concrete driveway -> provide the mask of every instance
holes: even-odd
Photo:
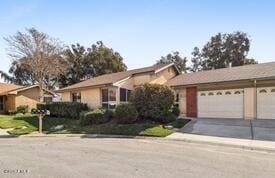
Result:
[[[178,131],[180,132],[192,134],[196,134],[212,136],[216,136],[234,138],[249,139],[260,140],[264,140],[275,141],[275,120],[259,120],[249,121],[241,119],[223,119],[219,118],[219,119],[200,118],[200,119],[193,120],[186,125],[181,129]]]

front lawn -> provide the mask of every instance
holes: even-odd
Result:
[[[67,126],[66,129],[60,131],[50,132],[53,133],[76,133],[95,134],[105,134],[122,135],[143,136],[147,136],[164,137],[169,135],[174,132],[172,131],[174,130],[163,128],[161,125],[157,124],[113,124],[108,123],[104,124],[88,126],[81,127],[79,126]]]
[[[124,124],[119,124],[109,123],[97,125],[85,126],[80,126],[77,120],[68,119],[64,118],[59,118],[45,117],[43,120],[43,132],[50,134],[54,133],[58,134],[71,133],[94,134],[107,134],[122,135],[143,136],[147,136],[164,137],[169,135],[175,132],[171,129],[164,128],[164,126],[159,124],[146,123]],[[38,120],[36,116],[30,115],[22,115],[18,116],[0,116],[0,128],[6,129],[11,128],[8,132],[13,135],[19,135],[28,134],[34,132],[38,130]],[[171,125],[176,128],[181,127],[187,123],[187,120],[178,120],[166,125]],[[57,131],[50,129],[54,126],[61,125],[62,123],[65,127],[64,129]]]

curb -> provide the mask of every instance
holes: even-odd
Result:
[[[42,137],[54,138],[58,137],[62,138],[66,137],[71,138],[116,138],[133,139],[163,139],[163,137],[156,137],[144,136],[140,136],[122,135],[116,135],[98,134],[31,134],[33,135],[27,134],[29,135],[21,135],[17,137],[22,138],[44,138]]]
[[[224,143],[217,141],[213,141],[197,140],[185,138],[166,138],[164,139],[174,141],[179,141],[189,143],[204,144],[216,146],[221,146],[235,148],[239,148],[247,150],[258,151],[262,151],[275,153],[275,147],[273,148],[269,147],[255,146],[253,144],[254,140],[245,140],[249,143],[245,144],[236,144]]]
[[[51,138],[58,138],[56,137],[63,138],[84,138],[82,139],[89,138],[111,138],[132,139],[143,139],[158,140],[173,141],[191,143],[200,144],[204,144],[216,146],[221,146],[235,148],[239,148],[248,150],[261,151],[270,152],[275,153],[275,147],[266,147],[253,145],[253,143],[257,142],[261,142],[261,141],[250,140],[236,139],[236,142],[245,142],[242,144],[237,144],[239,143],[234,144],[230,143],[226,143],[219,141],[213,141],[201,140],[189,138],[179,138],[159,137],[140,136],[122,135],[116,135],[96,134],[41,134],[35,134],[31,135],[22,135],[14,138],[40,138],[44,137]],[[217,137],[220,139],[222,138],[226,140],[225,141],[229,138]],[[216,137],[211,136],[206,136],[210,137],[214,138]],[[263,142],[268,143],[268,141],[263,141]],[[203,136],[201,137],[207,137]],[[13,138],[15,137],[10,137]]]

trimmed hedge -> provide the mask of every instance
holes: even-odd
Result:
[[[17,113],[22,113],[23,114],[28,113],[29,108],[28,105],[21,105],[17,107],[16,110]]]
[[[97,110],[89,111],[82,111],[80,114],[80,124],[84,126],[87,125],[98,124],[102,124],[107,122],[111,119],[110,118],[108,114],[109,113],[105,111],[107,110],[99,109],[95,109]]]
[[[37,109],[42,110],[49,110],[51,115],[51,116],[58,117],[63,117],[68,118],[79,119],[79,116],[82,111],[87,111],[88,109],[88,108],[87,104],[74,102],[51,102],[53,103],[49,103],[37,104]]]
[[[138,114],[136,109],[135,108],[132,104],[121,104],[117,106],[115,110],[115,117],[118,123],[121,124],[127,124],[134,123],[137,119]]]
[[[131,100],[138,112],[140,117],[143,119],[149,119],[155,121],[159,121],[159,118],[161,118],[164,116],[168,116],[171,111],[174,101],[174,93],[172,89],[167,86],[163,85],[155,84],[145,84],[143,85],[135,88],[135,89],[131,97]]]

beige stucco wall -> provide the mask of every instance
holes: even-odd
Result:
[[[174,67],[170,67],[162,71],[155,74],[156,73],[147,73],[135,75],[116,84],[115,86],[121,87],[122,88],[126,88],[132,90],[134,89],[134,85],[135,86],[141,85],[146,83],[157,84],[164,84],[170,79],[176,76],[177,74],[177,73]]]
[[[29,112],[32,108],[36,108],[37,103],[39,103],[39,94],[40,96],[39,88],[37,87],[35,88],[33,88],[19,92],[18,93],[15,97],[15,108],[16,108],[21,105],[28,105],[29,107]]]
[[[16,94],[10,94],[6,96],[5,95],[4,106],[5,112],[14,111],[15,111],[18,106],[24,105],[28,105],[29,112],[32,108],[36,108],[38,103],[40,102],[39,96],[40,98],[40,92],[38,87],[34,87],[36,88],[32,88],[25,90],[21,91]],[[50,94],[44,91],[44,95],[47,96],[52,96],[52,94]]]
[[[101,106],[101,92],[100,88],[93,88],[91,89],[82,90],[81,93],[81,102],[83,103],[87,103],[90,108],[97,108]]]
[[[160,72],[159,72],[152,77],[150,83],[155,84],[164,84],[170,79],[176,76],[177,74],[176,69],[175,71],[174,67],[170,67],[166,69]]]
[[[256,88],[244,88],[244,116],[246,120],[248,120],[255,119],[256,117]]]
[[[63,92],[65,93],[61,93],[61,95],[62,101],[67,102],[71,101],[71,93],[69,92]]]
[[[121,88],[125,88],[131,90],[135,89],[134,88],[134,78],[131,77],[127,79],[120,82],[115,85],[116,86],[120,87]]]
[[[133,85],[136,86],[141,85],[147,83],[148,83],[152,80],[152,76],[151,75],[147,73],[148,74],[137,75],[133,76]]]
[[[13,110],[15,110],[16,106],[15,108],[15,95],[8,95],[7,97],[6,95],[6,100],[4,100],[4,111],[7,112]]]

